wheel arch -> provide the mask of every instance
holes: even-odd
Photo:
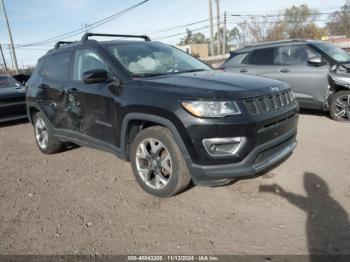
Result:
[[[174,138],[177,143],[186,162],[191,159],[187,148],[182,137],[179,132],[174,123],[168,119],[161,116],[151,114],[141,113],[128,113],[124,118],[122,122],[121,138],[120,143],[123,152],[126,160],[129,160],[129,146],[133,139],[139,131],[145,128],[156,125],[162,126],[168,128],[174,137]],[[139,130],[131,130],[134,128]]]
[[[33,118],[36,113],[41,112],[45,114],[46,115],[44,111],[38,106],[36,104],[30,103],[28,104],[27,102],[27,112],[28,118],[30,123],[33,124]]]

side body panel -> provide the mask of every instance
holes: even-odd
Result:
[[[225,71],[230,72],[241,73],[261,76],[279,80],[282,81],[287,82],[302,106],[300,107],[321,109],[323,104],[327,102],[328,96],[328,90],[329,84],[328,80],[329,64],[327,64],[320,66],[315,66],[307,64],[285,65],[255,65],[247,64],[243,61],[235,60],[238,61],[233,63],[225,62],[224,67]],[[317,51],[306,45],[299,45],[309,49],[321,56],[324,56]],[[328,58],[324,57],[322,58],[325,60]],[[254,50],[259,49],[257,46]],[[280,46],[276,46],[273,48],[277,48]]]

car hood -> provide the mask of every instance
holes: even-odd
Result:
[[[25,88],[23,87],[7,87],[3,88],[0,88],[0,100],[4,100],[16,98],[25,97]]]
[[[193,95],[199,97],[225,97],[242,98],[253,97],[270,94],[272,93],[271,87],[275,88],[274,92],[276,92],[276,86],[280,92],[281,91],[289,88],[286,83],[271,79],[255,76],[230,73],[212,70],[214,71],[207,71],[192,73],[170,74],[158,77],[142,78],[141,81],[144,84],[148,84],[166,86],[174,91],[185,93],[183,88],[186,88],[186,95]]]

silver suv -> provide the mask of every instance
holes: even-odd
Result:
[[[333,119],[340,121],[350,121],[350,55],[346,52],[329,43],[320,41],[292,40],[285,40],[249,46],[232,52],[230,56],[221,67],[225,71],[269,77],[287,82],[292,90],[299,103],[301,108],[313,109],[329,111]]]

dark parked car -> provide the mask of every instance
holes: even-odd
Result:
[[[144,190],[156,196],[165,197],[173,195],[184,189],[192,179],[195,184],[208,185],[223,185],[238,177],[251,176],[278,163],[290,154],[296,145],[296,138],[298,115],[298,106],[287,84],[277,81],[258,77],[238,75],[215,71],[207,65],[176,48],[157,42],[150,41],[147,36],[138,36],[146,41],[124,40],[99,42],[88,37],[99,35],[87,33],[80,42],[70,43],[58,43],[54,49],[42,57],[27,84],[27,110],[34,127],[34,133],[39,149],[44,153],[58,152],[67,141],[112,152],[121,158],[130,161],[137,181]],[[118,176],[120,171],[116,170],[114,175]],[[106,35],[122,37],[124,35]]]
[[[25,91],[24,87],[18,81],[13,78],[9,76],[0,76],[0,123],[15,120],[27,118],[25,103]]]
[[[329,111],[333,119],[343,121],[350,121],[350,81],[349,72],[350,55],[346,52],[329,43],[320,41],[290,40],[259,44],[234,51],[222,66],[223,71],[241,73],[268,77],[287,82],[298,100],[301,108],[305,108]]]

